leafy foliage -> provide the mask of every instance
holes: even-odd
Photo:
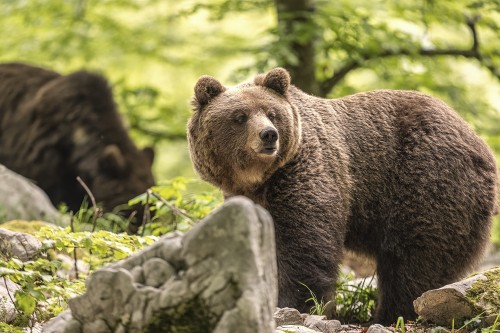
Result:
[[[86,231],[94,213],[94,208],[84,205],[81,210],[69,218],[73,220],[73,228],[80,231],[73,232],[71,227],[42,226],[35,236],[42,242],[43,248],[41,256],[36,260],[23,262],[15,258],[0,262],[0,279],[8,279],[20,285],[22,290],[11,293],[18,313],[16,321],[12,325],[2,324],[2,332],[17,332],[17,328],[30,326],[34,321],[44,321],[56,315],[67,308],[67,300],[85,292],[85,280],[88,274],[105,264],[123,259],[157,240],[159,235],[176,230],[188,230],[197,220],[202,218],[220,203],[220,198],[211,193],[193,194],[188,192],[188,185],[196,185],[196,182],[179,177],[163,183],[147,192],[157,195],[148,197],[147,193],[131,201],[131,205],[146,200],[154,215],[151,222],[143,227],[142,233],[148,236],[136,236],[116,233],[105,229],[116,231],[118,225],[123,226],[126,220],[111,213],[105,214],[97,219],[98,225],[97,231],[93,232]],[[76,259],[88,265],[88,271],[80,271],[63,260],[59,254]]]
[[[353,280],[353,275],[347,274],[341,274],[337,282],[336,297],[336,312],[337,316],[341,322],[350,323],[364,323],[369,321],[374,314],[374,311],[376,307],[377,289],[372,283],[374,277],[362,279],[361,281]]]
[[[317,297],[313,291],[306,285],[302,283],[299,284],[301,284],[306,288],[307,288],[311,296],[311,297],[304,301],[307,302],[313,301],[313,305],[310,310],[310,314],[313,315],[323,315],[325,311],[326,304],[324,300],[322,299],[318,300]]]
[[[94,233],[86,232],[71,232],[70,228],[48,227],[43,227],[36,236],[43,243],[43,252],[41,257],[32,261],[23,262],[15,258],[5,261],[0,261],[0,278],[7,278],[21,286],[21,290],[16,291],[12,296],[15,303],[18,314],[15,325],[22,327],[29,326],[33,320],[44,321],[66,309],[68,300],[83,293],[85,289],[85,280],[87,273],[80,272],[77,278],[71,273],[72,267],[67,267],[57,254],[62,253],[70,255],[77,249],[78,257],[89,265],[91,272],[104,264],[122,259],[157,240],[157,237],[151,236],[140,237],[114,233],[102,230]],[[69,272],[63,275],[64,270]]]
[[[316,90],[320,96],[336,97],[359,91],[382,88],[417,89],[441,97],[461,113],[487,140],[496,150],[500,151],[500,116],[499,92],[500,42],[498,35],[500,17],[498,0],[421,1],[413,0],[395,1],[323,0],[288,2],[291,8],[294,4],[309,3],[307,10],[294,10],[278,5],[286,2],[263,0],[256,1],[204,0],[189,1],[159,0],[124,1],[120,0],[96,1],[25,0],[0,2],[0,29],[4,32],[0,52],[0,61],[28,61],[66,72],[85,67],[103,72],[114,83],[116,100],[127,117],[134,138],[142,144],[158,143],[164,140],[183,140],[189,111],[188,103],[196,77],[204,73],[230,78],[234,83],[275,66],[296,66],[299,72],[312,71],[315,88],[302,87],[307,91]],[[157,168],[163,179],[162,170],[173,170],[169,177],[184,174],[186,162],[163,158],[162,163],[179,163],[177,168]],[[311,57],[300,57],[296,48],[311,47]],[[293,81],[300,86],[300,74]]]
[[[335,296],[335,300],[326,300],[322,299],[318,300],[314,292],[306,285],[301,283],[309,292],[311,297],[304,302],[310,302],[314,303],[310,310],[310,315],[322,315],[329,311],[330,307],[335,306],[335,317],[343,323],[365,323],[372,319],[376,307],[377,289],[372,283],[374,277],[355,280],[353,274],[346,274],[341,272],[337,283]]]
[[[146,192],[129,201],[128,208],[139,204],[145,208],[145,216],[136,216],[142,223],[139,235],[154,235],[159,236],[172,231],[186,231],[198,221],[208,214],[222,202],[221,194],[215,190],[204,191],[199,189],[200,184],[199,180],[177,177],[170,180],[161,181],[158,185],[153,187]],[[88,202],[84,201],[81,207],[71,218],[74,223],[74,230],[90,230],[94,222],[97,230],[106,230],[116,232],[123,232],[128,230],[130,219],[121,215],[117,212],[126,207],[121,206],[115,208],[116,212],[107,212],[103,213],[99,207],[91,207]],[[62,206],[58,209],[63,213],[68,213],[66,207]]]
[[[130,201],[129,204],[134,205],[140,203],[148,206],[153,216],[150,222],[145,224],[140,232],[142,234],[160,235],[174,230],[187,231],[190,227],[209,213],[222,202],[221,196],[213,191],[209,192],[193,192],[188,190],[188,186],[198,184],[198,181],[181,177],[177,177],[170,180],[161,182],[160,185],[153,187],[147,192]]]

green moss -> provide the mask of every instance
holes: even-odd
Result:
[[[189,302],[181,305],[174,309],[156,314],[151,323],[143,332],[146,333],[190,333],[194,332],[201,333],[209,333],[213,331],[217,322],[215,316],[209,311],[209,307],[203,304],[204,303],[197,298]]]
[[[52,226],[52,224],[46,222],[40,221],[13,220],[8,222],[0,224],[0,227],[7,229],[11,231],[20,232],[29,234],[34,235],[42,228],[46,226]]]
[[[500,267],[483,273],[487,279],[477,280],[466,292],[466,296],[479,311],[486,311],[487,314],[498,313],[500,310]]]

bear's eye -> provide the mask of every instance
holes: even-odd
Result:
[[[273,121],[276,117],[276,116],[275,112],[269,112],[267,116],[269,120]]]
[[[247,115],[245,114],[241,114],[236,117],[236,122],[240,124],[244,124],[248,119]]]

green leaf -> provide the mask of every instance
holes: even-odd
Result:
[[[35,298],[31,295],[22,291],[17,290],[15,294],[16,306],[19,310],[23,312],[25,315],[30,316],[32,315],[35,309],[37,303]]]

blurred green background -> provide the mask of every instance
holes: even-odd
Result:
[[[291,72],[294,83],[305,91],[316,95],[333,98],[360,91],[383,88],[420,90],[440,98],[451,104],[492,147],[500,156],[500,2],[493,0],[396,0],[388,1],[336,0],[332,1],[310,0],[202,1],[164,0],[0,0],[0,62],[23,61],[67,73],[84,68],[104,74],[113,85],[116,100],[138,145],[154,145],[157,153],[154,169],[157,180],[179,176],[196,177],[190,164],[185,137],[185,126],[191,111],[189,103],[195,82],[200,75],[209,74],[230,85],[276,66],[284,66]],[[500,244],[500,225],[493,236]]]

